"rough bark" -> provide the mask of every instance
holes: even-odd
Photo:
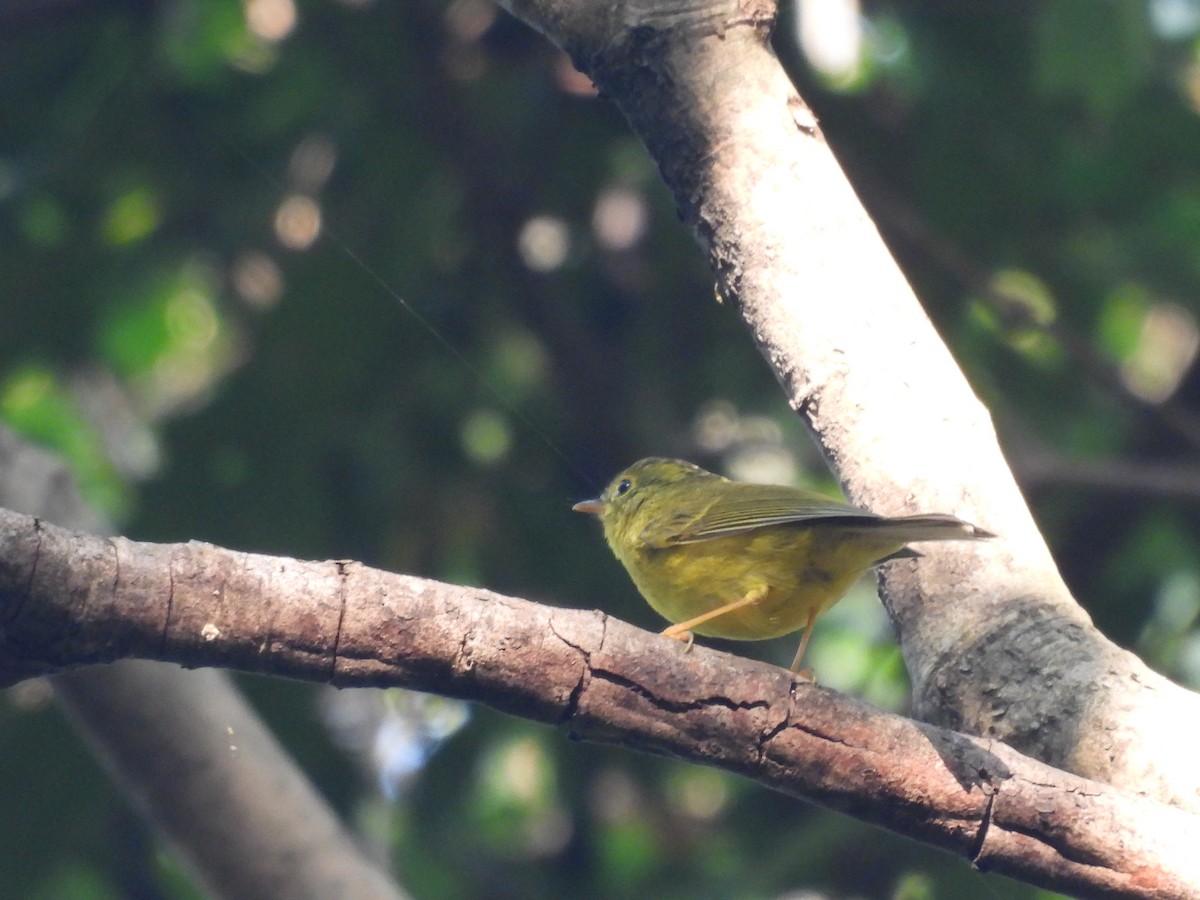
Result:
[[[655,159],[684,219],[708,254],[723,296],[736,304],[794,407],[804,417],[854,502],[884,514],[951,512],[1001,535],[987,545],[930,547],[921,560],[892,563],[881,571],[882,595],[899,635],[921,719],[999,739],[1058,767],[1195,810],[1200,809],[1200,770],[1189,742],[1178,740],[1178,721],[1200,721],[1200,697],[1173,684],[1101,635],[1066,588],[1002,457],[988,413],[976,399],[843,174],[810,109],[795,90],[768,44],[776,6],[768,0],[642,0],[597,4],[581,0],[513,0],[503,5],[554,40],[624,113]]]
[[[304,562],[230,551],[197,542],[162,546],[72,533],[7,511],[0,515],[0,669],[7,679],[128,656],[172,660],[191,666],[224,666],[342,686],[401,686],[484,702],[500,710],[566,728],[576,738],[604,741],[717,766],[965,856],[978,866],[1079,896],[1200,897],[1200,819],[1190,813],[1052,768],[1001,744],[886,714],[844,695],[795,680],[780,668],[699,647],[686,654],[680,643],[636,629],[599,612],[552,608],[484,591],[389,573],[348,562]]]
[[[360,897],[375,900],[402,900],[406,896],[358,847],[297,766],[264,727],[225,672],[189,672],[165,663],[126,661],[111,666],[82,668],[56,675],[51,680],[58,701],[141,813],[156,825],[197,880],[212,896],[258,898],[276,895],[299,898]],[[64,463],[0,427],[0,497],[5,502],[81,528],[104,532],[108,526],[81,498]],[[12,624],[13,606],[0,602],[0,636]],[[56,626],[71,631],[75,624],[63,620]]]

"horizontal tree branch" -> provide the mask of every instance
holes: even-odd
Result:
[[[367,900],[406,900],[408,895],[367,855],[223,670],[190,671],[165,663],[131,660],[112,665],[72,669],[50,679],[56,698],[91,749],[125,791],[134,808],[155,826],[206,893],[225,898],[285,897],[300,900],[347,896]],[[63,461],[0,425],[0,503],[38,513],[83,530],[108,533],[110,525],[84,501]],[[0,628],[8,618],[0,611]]]
[[[1159,497],[1192,503],[1200,499],[1200,467],[1129,459],[1078,459],[1038,449],[1034,451],[1027,442],[1014,457],[1013,466],[1026,489],[1046,487],[1071,487],[1086,488],[1092,493],[1130,494],[1141,497]]]
[[[1200,820],[1189,813],[1048,767],[1001,744],[889,715],[835,691],[794,681],[787,670],[700,647],[686,654],[678,643],[643,631],[599,612],[553,608],[481,590],[384,572],[351,561],[306,562],[231,551],[198,542],[162,545],[71,532],[16,513],[0,512],[0,673],[3,683],[84,664],[134,657],[266,673],[341,686],[400,686],[483,702],[503,711],[568,729],[571,735],[716,766],[962,855],[979,867],[1082,896],[1200,897]]]

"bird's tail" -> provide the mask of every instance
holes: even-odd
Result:
[[[941,540],[981,540],[993,538],[997,535],[948,514],[921,514],[910,516],[880,519],[875,527],[902,543]]]

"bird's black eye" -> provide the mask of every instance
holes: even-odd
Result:
[[[615,495],[618,496],[625,494],[632,488],[632,482],[626,478],[618,484],[615,491]]]

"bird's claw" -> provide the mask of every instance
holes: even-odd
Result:
[[[690,652],[694,644],[694,635],[692,631],[688,630],[677,630],[675,626],[671,626],[664,630],[661,634],[669,638],[680,641],[685,642],[684,653]]]

